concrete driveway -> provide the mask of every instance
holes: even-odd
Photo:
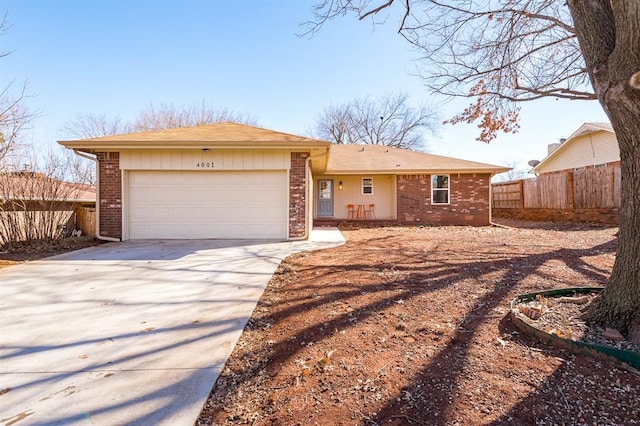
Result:
[[[0,425],[83,424],[146,424],[189,425],[194,423],[217,377],[271,276],[282,259],[295,251],[339,245],[325,239],[323,243],[209,240],[191,241],[156,241],[111,243],[39,261],[0,270]]]

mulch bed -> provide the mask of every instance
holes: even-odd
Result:
[[[197,424],[342,424],[346,425],[403,424],[637,424],[640,420],[640,377],[611,363],[568,353],[520,334],[509,319],[509,302],[519,294],[555,288],[605,285],[614,263],[617,228],[587,225],[510,223],[510,227],[483,227],[381,228],[344,230],[348,243],[339,248],[293,255],[283,262],[269,284],[213,390]]]

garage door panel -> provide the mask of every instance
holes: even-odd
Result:
[[[149,217],[152,213],[152,209],[139,208],[137,209],[131,213],[130,217],[131,221],[135,221],[141,223],[139,224],[144,224],[144,222],[148,216]]]
[[[195,220],[202,221],[200,222],[207,220],[207,219],[210,215],[210,210],[206,208],[200,207],[193,207],[191,210],[192,218]]]
[[[129,238],[134,239],[161,238],[272,238],[283,239],[287,237],[287,175],[284,171],[231,172],[130,171],[128,176],[129,188]]]

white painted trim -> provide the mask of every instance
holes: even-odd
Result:
[[[361,195],[365,196],[369,196],[374,195],[374,178],[372,177],[362,177],[361,180]],[[365,186],[364,185],[364,181],[366,180],[370,180],[371,182],[371,192],[369,193],[365,193],[364,190]]]
[[[431,174],[430,176],[429,174],[430,184],[430,199],[431,205],[442,205],[442,206],[451,204],[451,178],[450,174]],[[434,203],[433,190],[434,192],[433,183],[433,177],[435,176],[447,176],[448,187],[446,188],[448,193],[448,198],[447,196],[448,202],[446,203]],[[445,188],[434,188],[437,190],[442,190]]]

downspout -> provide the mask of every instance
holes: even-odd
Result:
[[[493,188],[492,187],[492,177],[495,175],[492,173],[489,178],[489,224],[495,226],[492,219],[493,219],[492,212],[493,207],[492,204],[493,204],[492,197]]]
[[[84,158],[94,161],[96,165],[96,238],[100,240],[114,242],[120,242],[121,240],[117,238],[109,237],[100,235],[100,205],[99,196],[100,192],[99,181],[100,183],[99,174],[99,167],[97,157],[91,155],[77,150],[78,149],[73,149],[73,152],[77,155]]]
[[[500,227],[504,227],[503,225],[497,224],[493,222],[493,199],[492,194],[493,192],[492,183],[491,181],[494,174],[493,172],[490,176],[489,181],[489,225],[491,226]]]
[[[311,160],[314,158],[320,157],[327,154],[327,152],[307,157],[305,164],[305,172],[307,173],[306,180],[307,183],[306,188],[305,217],[305,222],[306,220],[304,235],[300,237],[294,237],[287,240],[291,241],[308,240],[310,228],[313,226],[313,217],[309,215],[309,200],[312,195],[313,191],[312,185],[309,184],[311,180],[310,177],[312,175],[310,167]]]

